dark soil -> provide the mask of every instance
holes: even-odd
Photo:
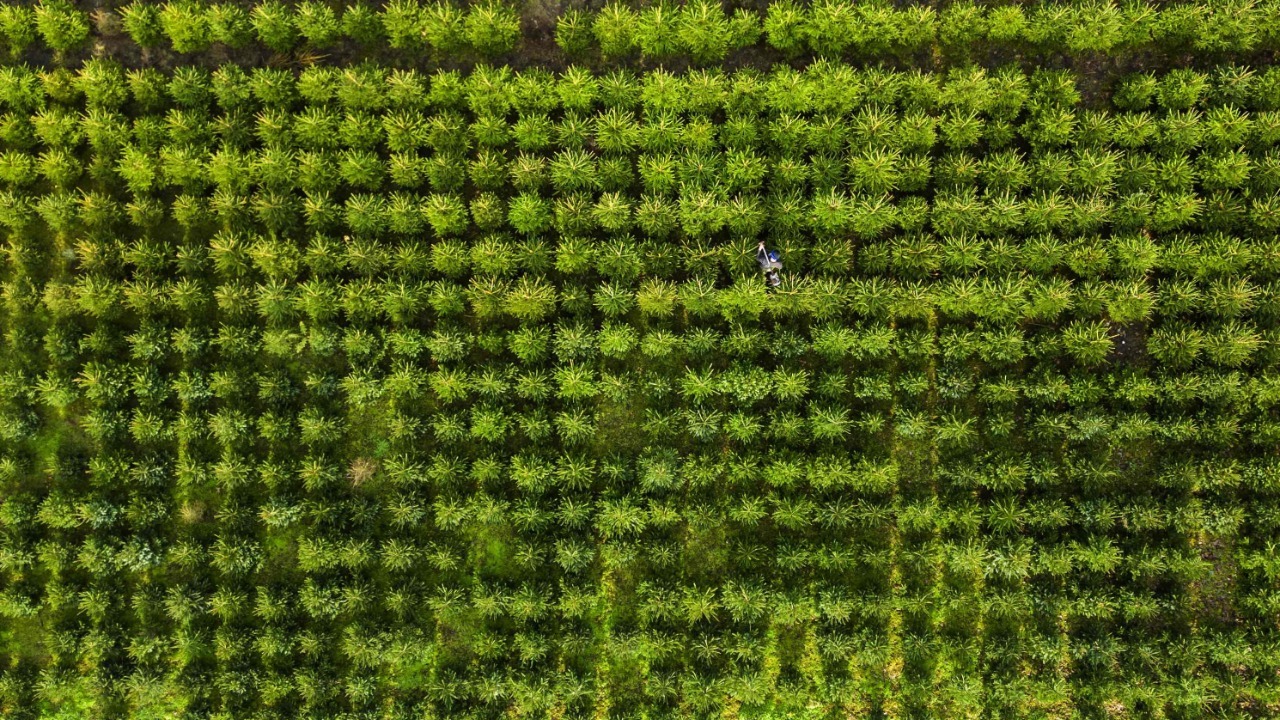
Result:
[[[1146,323],[1136,323],[1125,325],[1111,324],[1111,330],[1115,338],[1112,352],[1110,358],[1113,363],[1127,366],[1144,365],[1147,361],[1147,340],[1149,328]]]

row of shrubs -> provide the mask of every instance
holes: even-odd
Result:
[[[936,8],[930,5],[824,0],[805,5],[788,0],[774,3],[763,13],[741,7],[730,9],[712,0],[692,0],[684,4],[661,2],[638,7],[614,0],[596,12],[570,10],[557,19],[555,41],[566,54],[576,57],[680,59],[701,63],[719,63],[733,51],[762,45],[789,57],[809,53],[830,57],[876,58],[934,53],[962,61],[989,50],[1082,55],[1138,51],[1246,53],[1280,47],[1280,3],[1235,0],[1173,4],[1093,2],[987,5],[965,0]],[[122,31],[143,48],[167,47],[178,53],[199,53],[219,44],[237,50],[257,43],[273,51],[322,50],[346,41],[371,50],[386,45],[397,51],[431,50],[439,57],[499,57],[518,49],[522,36],[522,18],[516,6],[492,0],[463,5],[443,1],[393,0],[378,8],[360,0],[340,7],[314,0],[294,4],[271,0],[252,5],[175,0],[164,3],[136,0],[115,12],[99,10],[91,16],[66,0],[44,0],[34,6],[11,4],[0,8],[0,34],[15,58],[38,40],[59,54],[86,46],[96,27],[99,35]]]
[[[644,110],[647,114],[677,113],[716,120],[721,112],[730,118],[766,114],[840,116],[877,111],[893,124],[914,113],[942,114],[953,112],[1006,123],[1045,111],[1106,112],[1083,98],[1077,74],[1062,69],[1028,72],[1015,65],[959,68],[943,73],[860,68],[839,62],[818,61],[801,70],[780,66],[765,74],[751,68],[729,73],[704,68],[680,73],[659,69],[639,75],[622,69],[598,73],[576,65],[555,74],[538,68],[516,72],[505,66],[478,65],[471,71],[439,70],[429,73],[366,62],[346,68],[315,66],[298,71],[279,68],[246,69],[229,64],[212,69],[188,64],[166,73],[153,68],[127,69],[111,59],[95,58],[74,69],[36,70],[24,65],[0,67],[0,110],[22,115],[55,105],[140,115],[173,109],[230,111],[292,110],[303,104],[360,112],[406,111],[420,114],[461,111],[504,120],[512,113],[526,115]],[[1121,75],[1109,88],[1113,108],[1127,112],[1160,111],[1149,122],[1184,111],[1199,119],[1250,111],[1267,126],[1280,106],[1280,68],[1225,65],[1210,73],[1189,69]]]

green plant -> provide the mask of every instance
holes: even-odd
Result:
[[[1174,70],[1164,76],[1156,86],[1155,97],[1158,104],[1165,109],[1178,110],[1186,110],[1195,106],[1204,92],[1207,88],[1207,78],[1202,74],[1187,70]]]
[[[491,193],[482,193],[474,198],[471,203],[471,212],[474,223],[480,230],[491,231],[500,228],[506,222],[506,211],[503,203],[500,198]]]
[[[593,22],[592,29],[602,54],[607,57],[616,57],[628,54],[634,47],[636,30],[638,19],[635,13],[628,6],[612,1],[599,11]]]
[[[426,29],[423,10],[415,0],[393,0],[383,7],[381,17],[383,32],[390,46],[395,49],[411,49],[416,47],[425,39]]]
[[[726,17],[720,4],[711,0],[695,0],[684,5],[677,14],[676,31],[681,45],[696,61],[706,63],[717,61],[724,58],[734,40],[733,27]]]
[[[296,5],[293,21],[295,28],[311,47],[326,48],[334,44],[340,37],[343,31],[337,15],[329,5],[309,0]]]
[[[1198,329],[1182,326],[1161,327],[1152,333],[1148,342],[1148,349],[1157,360],[1173,368],[1188,368],[1202,351],[1204,342],[1203,335]]]
[[[761,21],[757,14],[744,8],[736,8],[729,20],[729,46],[731,50],[740,50],[754,46],[758,43],[763,33]]]
[[[296,20],[293,9],[275,0],[266,0],[254,6],[251,15],[251,23],[259,41],[276,52],[285,52],[291,49],[298,37],[298,29],[295,25]]]
[[[46,44],[59,55],[82,46],[89,39],[90,27],[87,16],[66,0],[42,0],[34,9],[36,29]]]
[[[1122,10],[1111,3],[1093,3],[1073,8],[1067,20],[1071,28],[1066,32],[1065,43],[1068,49],[1077,53],[1106,53],[1124,42],[1127,23]]]
[[[626,51],[556,73],[531,67],[533,42],[507,65],[475,65],[467,8],[448,3],[347,8],[373,39],[248,65],[169,53],[119,56],[110,15],[93,15],[104,51],[70,69],[31,51],[0,71],[0,326],[0,613],[22,642],[0,687],[6,714],[182,716],[216,703],[215,715],[314,713],[489,716],[497,714],[874,715],[1203,715],[1264,706],[1266,623],[1280,606],[1263,591],[1280,571],[1266,542],[1280,464],[1275,462],[1280,262],[1280,124],[1271,98],[1280,74],[1223,61],[1241,51],[1262,58],[1275,43],[1269,4],[906,4],[841,2],[769,7],[768,42],[828,56],[766,70],[717,66],[761,27],[754,13],[711,5],[624,7],[633,22]],[[197,6],[214,44],[224,17],[253,39],[254,5]],[[1194,70],[1109,78],[1152,57],[1197,54]],[[753,262],[759,240],[783,257],[782,283],[768,288]],[[137,668],[113,691],[82,680],[116,670],[118,650]],[[729,35],[692,58],[680,31]],[[302,19],[328,5],[288,4],[293,28],[316,50]],[[427,46],[450,70],[406,70]],[[394,49],[384,21],[399,13],[412,21]],[[1020,62],[934,69],[964,56]],[[1069,699],[1058,679],[1065,657],[1073,663]],[[1117,623],[1160,632],[1107,633]],[[1092,68],[1079,78],[1043,66]],[[529,6],[530,28],[550,28]]]
[[[15,5],[6,5],[0,8],[0,34],[4,39],[9,51],[11,58],[17,59],[37,38],[36,16],[34,10],[28,7]]]
[[[496,1],[486,3],[470,5],[465,22],[465,36],[467,41],[476,51],[485,56],[494,56],[509,52],[515,47],[520,37],[520,24],[519,17],[511,7]]]
[[[122,68],[111,60],[93,59],[86,62],[77,75],[76,84],[79,90],[84,94],[86,102],[91,108],[118,109],[128,100],[128,88]]]
[[[526,193],[518,196],[511,201],[508,213],[508,220],[513,228],[522,233],[529,234],[537,234],[550,228],[552,221],[552,214],[550,206],[546,201],[536,195]]]
[[[251,16],[248,11],[238,5],[228,4],[217,4],[209,7],[207,13],[210,36],[215,41],[232,48],[243,48],[250,44],[254,37],[254,30]]]
[[[1078,362],[1086,366],[1097,365],[1106,360],[1114,345],[1114,336],[1106,323],[1098,321],[1090,322],[1077,321],[1068,326],[1063,332],[1063,343],[1068,353]]]
[[[838,57],[858,35],[856,28],[857,19],[854,6],[835,0],[825,0],[810,7],[808,22],[806,27],[810,48],[816,53],[830,57]]]
[[[459,9],[449,3],[435,3],[422,12],[422,35],[438,54],[451,54],[461,52],[465,49],[468,42],[466,34],[466,18]]]
[[[441,237],[446,237],[459,234],[467,228],[467,208],[457,196],[434,194],[428,197],[424,211],[428,222],[436,234]]]
[[[586,12],[576,8],[571,8],[562,14],[557,20],[555,39],[556,43],[564,53],[572,57],[578,57],[583,55],[590,49],[593,36],[590,18]]]
[[[226,42],[225,36],[221,35],[211,21],[215,15],[211,8],[207,15],[204,7],[185,0],[174,0],[163,5],[159,12],[159,23],[175,51],[181,53],[191,53],[206,50],[214,40]]]
[[[644,9],[640,14],[636,27],[636,45],[643,56],[653,58],[664,58],[672,56],[678,52],[680,42],[678,36],[679,8],[665,3],[658,3]]]
[[[995,42],[1014,43],[1026,37],[1028,29],[1028,21],[1022,6],[1018,5],[1004,5],[990,8],[987,14],[986,23],[986,32],[989,39]]]
[[[510,173],[513,188],[521,192],[536,191],[544,187],[548,179],[546,159],[539,156],[533,156],[522,153],[512,162]]]
[[[1219,327],[1212,333],[1206,333],[1204,345],[1205,356],[1211,361],[1222,366],[1231,368],[1246,366],[1261,346],[1261,338],[1254,327],[1249,324],[1233,320]]]
[[[535,322],[543,319],[554,309],[556,293],[554,288],[544,280],[523,276],[509,292],[504,302],[505,311],[518,319],[527,322]]]
[[[1118,108],[1126,110],[1141,110],[1147,108],[1156,95],[1158,86],[1156,78],[1150,74],[1138,74],[1127,77],[1119,84],[1113,96],[1113,102]]]
[[[968,54],[973,47],[978,47],[988,34],[990,21],[985,9],[971,2],[966,1],[949,4],[941,14],[938,37],[943,47],[954,53]]]
[[[340,20],[342,31],[345,35],[361,45],[370,46],[385,38],[379,16],[377,11],[361,0],[347,5],[343,8]]]

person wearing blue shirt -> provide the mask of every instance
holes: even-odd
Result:
[[[775,251],[767,250],[764,241],[760,241],[758,246],[757,257],[757,261],[765,275],[766,281],[769,287],[778,287],[781,283],[779,272],[782,268],[779,252]]]

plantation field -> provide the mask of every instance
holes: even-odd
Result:
[[[1280,2],[998,3],[497,4],[66,3],[0,5],[0,710],[17,719],[352,720],[643,718],[1273,718],[1280,712]],[[782,254],[782,285],[768,289],[754,258],[759,241]]]

